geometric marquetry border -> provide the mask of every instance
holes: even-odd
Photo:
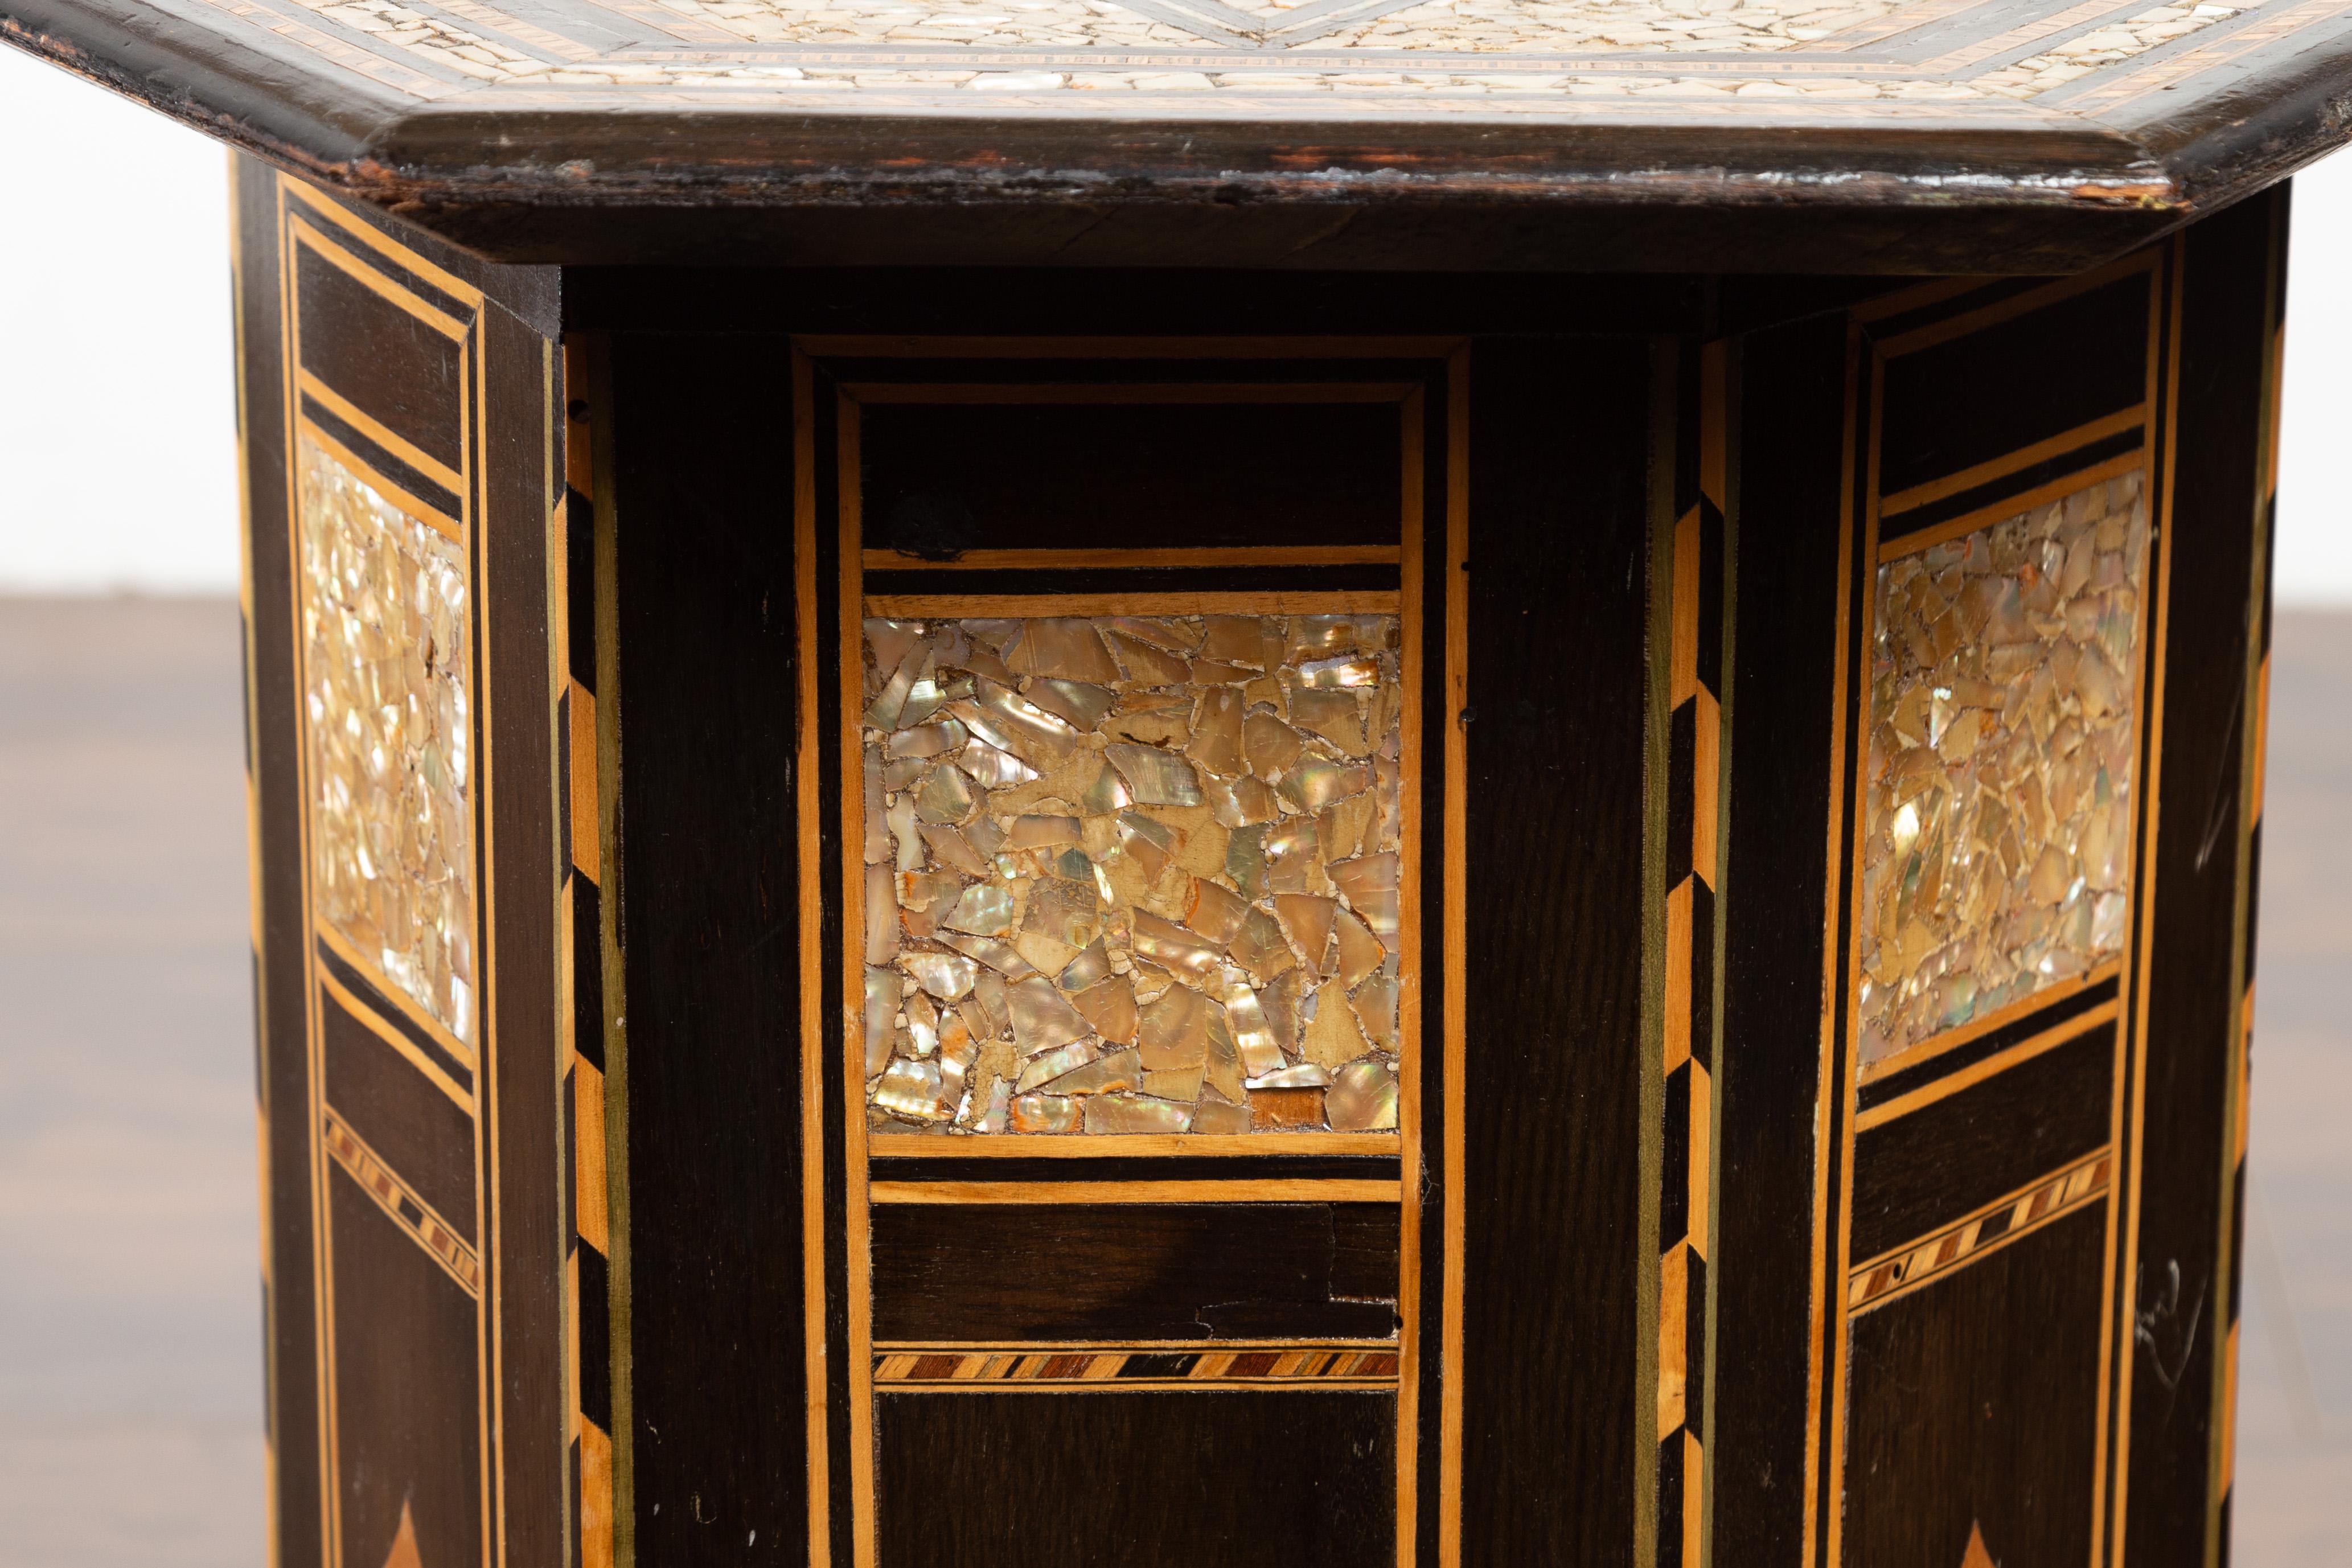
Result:
[[[1441,1540],[1458,1535],[1461,1489],[1459,1432],[1461,1173],[1462,1149],[1457,1141],[1424,1150],[1420,1142],[1421,1089],[1446,1096],[1445,1127],[1458,1129],[1463,1019],[1458,939],[1433,945],[1422,933],[1422,898],[1413,883],[1425,862],[1432,872],[1426,905],[1432,931],[1458,931],[1464,891],[1458,866],[1466,805],[1458,783],[1465,763],[1461,725],[1422,723],[1424,680],[1440,659],[1448,700],[1458,705],[1466,688],[1459,671],[1467,653],[1460,621],[1466,609],[1466,485],[1454,481],[1467,429],[1467,356],[1459,339],[1314,340],[1302,357],[1341,362],[1364,356],[1434,361],[1428,376],[1444,376],[1448,415],[1444,427],[1431,429],[1422,379],[1392,383],[1339,377],[1329,390],[1338,401],[1396,402],[1407,437],[1401,548],[1382,556],[1398,562],[1401,580],[1397,590],[1316,590],[1330,599],[1329,611],[1398,614],[1405,650],[1402,720],[1406,750],[1401,760],[1402,819],[1411,836],[1401,853],[1406,876],[1401,935],[1410,962],[1440,944],[1444,973],[1424,977],[1444,994],[1442,1038],[1423,1042],[1406,1035],[1401,1041],[1398,1131],[1368,1132],[1211,1135],[1045,1137],[1001,1134],[954,1139],[958,1156],[1090,1153],[1142,1156],[1299,1153],[1357,1153],[1402,1158],[1399,1197],[1423,1193],[1423,1161],[1442,1165],[1443,1214],[1438,1202],[1400,1201],[1399,1340],[1384,1351],[1397,1358],[1395,1369],[1368,1378],[1368,1364],[1348,1377],[1370,1388],[1392,1389],[1397,1396],[1398,1561],[1412,1562],[1418,1550],[1424,1446],[1436,1471],[1433,1500]],[[941,1153],[942,1139],[885,1133],[869,1139],[864,1112],[862,1071],[847,1070],[842,1079],[857,1092],[854,1103],[827,1107],[821,1087],[822,1051],[812,1048],[803,1056],[805,1174],[810,1205],[824,1191],[824,1139],[827,1121],[841,1116],[847,1147],[844,1158],[849,1190],[845,1216],[847,1268],[839,1285],[829,1285],[821,1244],[823,1215],[811,1212],[806,1268],[810,1367],[821,1368],[828,1355],[841,1355],[847,1363],[845,1495],[857,1560],[869,1562],[876,1549],[877,1521],[874,1452],[875,1394],[881,1388],[912,1386],[904,1376],[920,1363],[900,1360],[915,1347],[879,1344],[873,1341],[867,1233],[869,1205],[883,1196],[873,1179],[891,1156]],[[916,616],[1239,613],[1265,613],[1278,602],[1284,613],[1303,613],[1309,590],[1284,590],[1262,605],[1255,595],[1191,593],[1170,596],[1165,605],[1137,593],[1042,595],[998,589],[963,607],[966,594],[890,595],[866,582],[865,571],[905,569],[907,560],[869,561],[858,521],[858,485],[842,483],[837,515],[825,521],[839,541],[839,581],[824,585],[844,605],[859,605],[866,616]],[[836,462],[844,477],[863,473],[857,447],[861,397],[920,402],[962,402],[976,396],[975,387],[962,382],[946,387],[882,381],[836,384],[832,442],[819,443],[815,366],[826,358],[1003,357],[1003,343],[995,340],[808,338],[797,339],[793,363],[796,447],[803,470],[814,474],[827,461]],[[826,859],[821,810],[813,789],[803,796],[803,1034],[812,1042],[823,1041],[835,1025],[823,1016],[820,1003],[826,967],[837,964],[855,988],[863,982],[856,951],[846,943],[832,953],[822,936]],[[816,574],[820,505],[814,486],[798,493],[795,509],[802,567],[796,588],[803,609],[802,696],[809,719],[801,731],[801,759],[807,777],[820,776],[829,742],[814,717],[823,704],[820,651],[814,629],[823,598]],[[1030,1376],[991,1376],[988,1384],[1041,1392],[1056,1386],[1076,1393],[1103,1386],[1085,1374],[1112,1354],[1156,1357],[1177,1353],[1180,1347],[1096,1346],[1080,1347],[1028,1345],[999,1370],[1030,1368]],[[1235,1373],[1231,1363],[1213,1379],[1196,1362],[1172,1385],[1193,1389],[1290,1383],[1330,1389],[1337,1362],[1323,1362],[1320,1379],[1276,1373],[1283,1353],[1314,1357],[1349,1347],[1293,1343],[1283,1346],[1228,1347],[1249,1356],[1278,1352],[1265,1373]],[[1150,556],[1149,565],[1216,568],[1265,565],[1264,555],[1283,555],[1283,564],[1310,569],[1361,563],[1315,558],[1320,548],[1264,552],[1238,549],[1121,551],[1120,555]],[[967,568],[1096,568],[1108,565],[1097,551],[973,552],[961,562]],[[1415,795],[1426,773],[1441,767],[1445,785],[1444,856],[1416,842],[1424,814]],[[1132,340],[1064,340],[1063,348],[1071,358],[1157,359],[1175,355],[1182,339],[1141,348]],[[1441,527],[1446,571],[1429,585],[1443,594],[1448,638],[1423,648],[1423,583]],[[850,689],[862,664],[858,616],[840,616],[839,671],[851,735],[861,703]],[[854,761],[857,741],[845,737],[839,746],[845,770],[839,796],[849,843],[856,843],[863,778]],[[1202,357],[1243,360],[1299,356],[1299,340],[1265,340],[1262,345],[1222,340]],[[1175,386],[1151,401],[1263,401],[1251,384],[1203,383],[1195,395],[1175,395]],[[827,1428],[824,1405],[813,1397],[807,1415],[812,1468],[821,1470],[835,1440]],[[1449,481],[1438,517],[1423,489],[1423,467],[1432,446],[1442,451]],[[827,1343],[825,1310],[831,1289],[843,1290],[849,1331],[847,1345]],[[814,1487],[811,1494],[811,1540],[827,1541],[831,1491]],[[862,930],[861,879],[845,878],[843,930]],[[1171,1384],[1171,1380],[1143,1379],[1140,1369],[1159,1363],[1120,1360],[1118,1382],[1124,1389]],[[977,1355],[988,1349],[1011,1357],[1014,1347],[929,1346],[925,1352]],[[939,1392],[976,1382],[988,1359],[972,1363],[972,1379],[947,1378],[928,1384]],[[1433,1272],[1439,1290],[1423,1290],[1425,1247],[1439,1248]],[[1420,1010],[1408,1008],[1400,1018],[1401,1030],[1418,1029]],[[1095,395],[1047,390],[1043,402]],[[1442,1408],[1423,1412],[1424,1388]],[[979,557],[1019,555],[1017,563]],[[1431,755],[1415,760],[1424,740]],[[862,1064],[862,1051],[850,1051],[849,1059]],[[828,1560],[821,1547],[812,1562]],[[1120,567],[1147,563],[1127,559]],[[1223,1201],[1249,1201],[1233,1194]],[[1051,1352],[1044,1362],[1025,1358]]]
[[[1822,1029],[1818,1129],[1835,1175],[1815,1184],[1815,1333],[1811,1346],[1812,1399],[1807,1416],[1807,1551],[1831,1568],[1843,1564],[1850,1327],[1859,1314],[1948,1277],[2062,1215],[2102,1201],[2119,1181],[2121,1202],[2106,1205],[2097,1422],[2098,1486],[2124,1462],[2116,1430],[2116,1344],[2128,1344],[2117,1282],[2131,1268],[2127,1223],[2138,1173],[2121,1156],[2131,1110],[2126,1095],[2116,1096],[2102,1147],[1979,1212],[1958,1217],[1877,1258],[1852,1259],[1857,1136],[2022,1063],[2098,1024],[2116,1018],[2114,1068],[2118,1085],[2139,1078],[2141,952],[2148,916],[2142,884],[2158,790],[2151,737],[2160,726],[2161,689],[2154,683],[2163,645],[2168,503],[2159,460],[2172,440],[2173,396],[2166,370],[2179,353],[2173,323],[2180,274],[2177,239],[2064,280],[2030,287],[1958,279],[1893,292],[1850,310],[1844,429],[1853,474],[1843,489],[1840,525],[1841,583],[1828,851],[1832,868],[1823,981],[1838,1026]],[[1977,1029],[1930,1039],[1865,1071],[1859,1056],[1860,934],[1848,901],[1858,898],[1864,819],[1859,805],[1868,748],[1862,743],[1876,563],[1911,540],[1956,536],[2129,468],[2143,472],[2151,498],[2150,621],[2138,650],[2134,710],[2145,716],[2135,742],[2146,788],[2133,823],[2126,956],[2084,979],[2116,986],[2120,998],[2060,1022],[2053,1018],[2027,1039],[1981,1061],[1955,1044]],[[1888,361],[2029,315],[2087,290],[2137,276],[2147,282],[2147,331],[2139,404],[1890,498],[1879,482],[1880,395]],[[2059,987],[1982,1025],[2026,1027],[2066,999]],[[1882,551],[1881,521],[1889,501],[1909,510],[1894,542]],[[1865,1108],[1863,1089],[1900,1075],[1905,1091]]]
[[[2096,1200],[2108,1189],[2112,1161],[2107,1151],[2101,1152],[2011,1197],[2006,1197],[1958,1223],[1855,1268],[1850,1277],[1846,1300],[1848,1311],[1858,1313],[1880,1306]]]
[[[484,1255],[498,1226],[491,1183],[485,1178],[485,1071],[491,1051],[480,1026],[493,976],[486,961],[472,999],[477,1016],[463,1040],[415,1005],[315,912],[312,883],[309,716],[302,703],[299,753],[304,925],[320,940],[303,944],[310,1012],[306,1023],[313,1168],[311,1194],[318,1313],[317,1365],[325,1419],[319,1433],[322,1477],[321,1548],[330,1563],[341,1561],[343,1474],[335,1412],[339,1406],[333,1227],[326,1198],[330,1169],[339,1167],[474,1300],[477,1341],[495,1359],[497,1300]],[[480,648],[482,574],[476,521],[478,443],[484,408],[478,353],[483,292],[354,217],[300,182],[280,174],[275,182],[280,312],[286,333],[281,383],[285,429],[327,445],[364,481],[458,542],[464,552],[469,639]],[[330,952],[374,994],[353,1016],[398,1049],[404,1033],[388,1019],[395,1012],[417,1032],[404,1058],[469,1114],[477,1246],[462,1247],[444,1219],[325,1100],[323,1006],[331,992]],[[459,356],[463,438],[458,469],[438,472],[397,435],[308,369],[303,353],[299,258],[308,250],[414,321],[422,330],[451,340]],[[483,837],[491,769],[477,668],[466,692],[478,792],[468,804],[474,886],[484,888],[489,865]],[[478,1484],[486,1553],[491,1539],[491,1504],[502,1451],[491,1437],[492,1382],[479,1384],[475,1416],[482,1458]],[[288,443],[285,474],[289,559],[302,560],[302,516],[294,442]],[[449,503],[427,505],[388,476],[404,465],[448,490]],[[313,405],[328,408],[344,431],[340,440],[311,414]],[[479,915],[467,938],[482,952]],[[336,1000],[357,999],[349,986],[334,983]],[[304,625],[298,585],[291,622]],[[297,669],[298,691],[307,691],[307,675]],[[446,310],[416,292],[433,290]]]
[[[443,1267],[468,1293],[478,1297],[483,1280],[479,1255],[457,1234],[331,1107],[321,1110],[321,1138],[326,1150],[393,1220]]]
[[[1721,885],[1727,530],[1728,457],[1726,420],[1729,345],[1717,341],[1679,356],[1677,398],[1696,406],[1696,442],[1674,453],[1674,521],[1658,542],[1663,558],[1653,570],[1665,602],[1653,605],[1654,638],[1663,633],[1667,687],[1663,742],[1665,789],[1661,823],[1664,858],[1654,921],[1662,929],[1663,1002],[1653,1091],[1657,1097],[1655,1311],[1655,1562],[1696,1566],[1702,1559],[1706,1519],[1706,1412],[1716,1126],[1717,981],[1723,934],[1717,894]]]
[[[1396,1385],[1400,1356],[1395,1343],[1305,1348],[1291,1344],[1216,1349],[1107,1349],[1097,1346],[1050,1347],[1032,1343],[997,1347],[877,1347],[872,1372],[877,1388],[992,1389],[1044,1385],[1139,1390],[1305,1385],[1327,1389],[1391,1389]]]

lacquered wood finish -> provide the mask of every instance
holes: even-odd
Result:
[[[281,1562],[379,1559],[404,1531],[426,1552],[552,1558],[568,1549],[571,1489],[565,1454],[573,1369],[563,1335],[560,1112],[550,1075],[557,990],[552,700],[547,662],[552,425],[553,279],[527,270],[492,270],[323,201],[247,163],[236,184],[254,781],[261,837],[257,891],[265,1156],[270,1174],[268,1266],[276,1550]],[[293,424],[327,438],[387,494],[435,491],[464,529],[472,610],[481,923],[476,938],[489,983],[459,1042],[309,911],[297,570],[301,526],[290,515]]]
[[[406,1517],[425,1560],[510,1563],[1132,1562],[1857,1563],[1891,1560],[2197,1561],[2226,1527],[2234,1236],[2258,755],[2260,595],[2283,199],[2266,196],[2088,276],[2059,280],[1607,280],[1603,294],[1440,275],[1399,292],[1331,276],[1206,299],[1118,273],[550,272],[479,265],[243,163],[239,283],[278,1559],[373,1566]],[[868,1115],[844,1004],[862,954],[854,652],[862,616],[1293,614],[1336,606],[1399,616],[1412,664],[1414,994],[1397,1128],[1365,1132],[943,1136]],[[1886,563],[2128,474],[2150,498],[2129,941],[2091,971],[1879,1057],[1864,1053],[1858,984],[1874,579]],[[452,1031],[310,917],[292,459],[309,428],[463,541],[478,591],[482,1027]],[[289,210],[378,277],[291,253]]]

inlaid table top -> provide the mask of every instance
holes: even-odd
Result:
[[[2334,145],[2352,74],[2351,0],[0,0],[0,35],[227,139],[379,205],[405,208],[486,253],[532,256],[534,244],[478,216],[488,209],[1076,205],[1169,201],[1362,206],[1810,207],[2132,213],[2169,222],[2255,189]],[[535,258],[578,259],[565,241]]]

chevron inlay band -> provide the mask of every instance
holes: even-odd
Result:
[[[1864,1264],[1849,1276],[1849,1310],[1856,1313],[1878,1305],[1896,1292],[1953,1269],[1997,1245],[2044,1225],[2104,1195],[2109,1184],[2112,1159],[2105,1150],[2039,1184],[2028,1192],[1916,1242],[1892,1255]]]
[[[476,1251],[453,1233],[436,1214],[330,1108],[320,1108],[320,1140],[328,1152],[393,1220],[398,1224],[469,1292],[478,1295],[483,1274]]]
[[[1393,1386],[1398,1379],[1399,1353],[1392,1347],[1271,1347],[1200,1352],[1081,1349],[971,1348],[883,1350],[874,1357],[874,1377],[877,1386],[992,1384],[1115,1384],[1118,1386],[1300,1384]]]
[[[1660,1110],[1657,1415],[1657,1563],[1696,1565],[1704,1531],[1705,1357],[1708,1259],[1711,1232],[1716,968],[1719,926],[1716,889],[1720,879],[1719,784],[1722,753],[1723,629],[1727,463],[1723,437],[1726,368],[1720,345],[1711,345],[1691,363],[1699,415],[1695,449],[1678,454],[1676,519],[1667,545],[1671,584],[1664,888],[1664,993]]]

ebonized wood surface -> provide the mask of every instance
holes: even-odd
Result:
[[[555,1058],[557,826],[553,820],[548,544],[554,276],[540,269],[490,267],[366,210],[295,212],[343,266],[289,265],[279,245],[291,194],[265,165],[240,159],[236,173],[241,422],[249,506],[248,724],[258,817],[257,991],[268,1189],[268,1315],[278,1552],[288,1564],[383,1555],[394,1539],[404,1484],[415,1493],[415,1529],[437,1539],[462,1510],[465,1539],[482,1541],[481,1488],[505,1498],[489,1539],[521,1557],[552,1561],[566,1550],[568,1364],[562,1238],[566,1171],[549,1068]],[[463,1110],[404,1062],[384,1072],[394,1049],[311,979],[336,979],[367,1010],[395,1014],[368,981],[314,945],[304,893],[300,634],[289,501],[289,412],[326,426],[315,399],[292,400],[284,328],[289,312],[304,336],[303,365],[362,420],[467,473],[473,493],[438,497],[465,520],[474,649],[481,997]],[[401,1206],[382,1189],[371,1195],[322,1147],[313,1095],[366,1138],[378,1159],[436,1209],[473,1254],[457,1264],[385,1216]],[[416,331],[401,295],[443,315],[469,347],[461,360],[451,334]],[[383,472],[399,467],[373,436],[345,426],[358,460]],[[452,286],[481,292],[461,300],[425,277],[438,268]],[[386,1024],[415,1047],[417,1029]]]
[[[1369,1568],[1394,1562],[1394,1396],[1380,1393],[1189,1393],[885,1394],[877,1422],[882,1561],[942,1568]]]
[[[2137,1270],[2119,1286],[2135,1310],[2125,1542],[2133,1561],[2164,1567],[2201,1562],[2214,1521],[2217,1428],[2227,1425],[2216,1376],[2239,1238],[2228,1228],[2237,984],[2235,925],[2242,913],[2250,652],[2254,613],[2264,586],[2253,578],[2257,542],[2269,529],[2260,487],[2266,426],[2263,404],[2282,244],[2283,192],[2199,228],[2187,238],[2180,350],[2180,443],[2177,462],[2161,779],[2163,826],[2153,858],[2153,955],[2148,973],[2145,1130]]]
[[[872,1214],[874,1334],[877,1341],[1076,1340],[1117,1342],[1230,1339],[1387,1338],[1396,1331],[1397,1210],[1387,1204],[1307,1204],[1192,1205],[1124,1204],[1102,1206],[877,1205]]]
[[[1092,549],[1180,544],[1192,548],[1395,543],[1400,527],[1395,476],[1400,457],[1399,420],[1393,405],[1229,403],[1188,405],[1005,403],[877,405],[863,411],[866,547],[935,554],[965,548]],[[1103,498],[1116,494],[1118,528],[1105,533]]]
[[[247,489],[248,624],[246,628],[247,760],[258,823],[284,826],[257,832],[254,983],[264,1190],[273,1195],[265,1211],[264,1334],[268,1349],[268,1421],[277,1452],[307,1457],[319,1453],[321,1422],[314,1253],[317,1238],[308,1203],[294,1200],[310,1182],[306,1019],[310,984],[303,956],[312,944],[303,908],[304,865],[296,825],[301,816],[299,648],[295,626],[288,488],[265,481]],[[284,354],[274,174],[255,160],[238,159],[235,166],[236,297],[243,354],[237,367],[239,432],[246,472],[276,477],[287,473],[292,443],[285,421]],[[274,1489],[274,1535],[286,1568],[320,1564],[326,1503],[316,1461],[281,1466]]]
[[[1822,833],[1831,815],[1831,688],[1840,650],[1832,633],[1838,592],[1838,519],[1846,323],[1834,316],[1756,334],[1742,344],[1733,642],[1730,800],[1721,1068],[1719,1241],[1711,1262],[1721,1289],[1712,1425],[1717,1551],[1722,1562],[1795,1563],[1804,1545],[1810,1279],[1816,1162],[1823,1156],[1816,1134],[1827,887]],[[1804,830],[1746,833],[1736,826],[1754,821],[1807,825]]]
[[[1521,338],[1473,346],[1468,711],[1438,719],[1468,724],[1466,1001],[1463,1471],[1478,1501],[1464,1509],[1463,1560],[1469,1564],[1628,1562],[1633,1540],[1623,1521],[1579,1500],[1633,1495],[1639,1241],[1643,686],[1649,356],[1642,350]]]
[[[463,1240],[476,1240],[472,1123],[468,1113],[414,1069],[331,994],[320,997],[321,1053],[325,1100],[362,1139],[381,1152],[421,1198],[446,1219]]]
[[[1854,1147],[1852,1257],[1858,1263],[1928,1233],[2092,1152],[2109,1139],[2116,1030],[2105,1025],[1905,1116],[1858,1134]]]
[[[696,1561],[710,1518],[725,1521],[737,1561],[789,1561],[806,1528],[803,1353],[800,1170],[798,893],[793,788],[796,731],[789,416],[781,379],[719,339],[646,336],[613,342],[611,522],[617,534],[618,695],[602,693],[622,724],[618,892],[625,972],[633,1329],[627,1349],[634,1401],[635,1524],[639,1562]]]
[[[1854,1563],[1959,1563],[1968,1553],[1972,1529],[1980,1531],[1988,1552],[2002,1563],[2082,1563],[2090,1558],[2093,1519],[2105,1205],[2075,1212],[1952,1275],[1860,1316],[1853,1329],[1851,1429],[1844,1561]]]

